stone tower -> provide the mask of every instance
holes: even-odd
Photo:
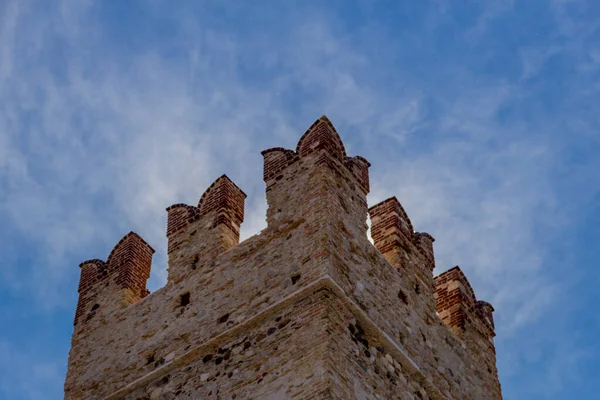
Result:
[[[105,262],[97,259],[83,262],[65,390],[65,399],[238,399],[459,399],[494,400],[502,398],[495,361],[493,307],[477,299],[468,281],[458,266],[434,278],[433,236],[414,231],[410,219],[394,196],[368,209],[366,197],[369,191],[369,162],[360,156],[348,157],[338,133],[326,117],[321,117],[308,129],[294,150],[274,148],[263,151],[267,201],[267,229],[239,244],[239,229],[244,217],[245,193],[225,175],[219,178],[203,193],[197,206],[178,204],[168,207],[168,284],[151,295],[146,288],[154,250],[138,235],[130,232],[117,244]],[[371,217],[374,245],[367,239],[367,213]]]

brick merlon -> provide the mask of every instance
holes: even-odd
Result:
[[[239,223],[243,222],[244,216],[244,201],[247,196],[227,175],[223,175],[218,178],[209,186],[201,197],[198,204],[199,214],[202,217],[214,211],[222,209],[229,209],[233,212]]]
[[[339,135],[330,120],[324,115],[317,119],[300,139],[296,148],[296,152],[301,158],[319,149],[325,149],[336,158],[344,162],[347,156],[344,145]]]

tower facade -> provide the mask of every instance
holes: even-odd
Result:
[[[295,150],[276,148],[263,151],[267,202],[267,229],[239,244],[239,228],[243,220],[245,193],[225,175],[217,179],[202,195],[198,205],[177,204],[168,208],[168,283],[151,295],[146,289],[154,250],[139,236],[131,232],[120,241],[106,260],[92,260],[81,263],[81,279],[65,388],[65,399],[345,399],[457,399],[494,400],[502,398],[495,360],[493,310],[489,303],[478,301],[466,277],[457,266],[434,278],[433,236],[414,231],[409,218],[397,198],[390,198],[368,209],[366,197],[369,191],[369,162],[360,156],[349,157],[337,132],[327,117],[320,117],[301,138]],[[367,214],[371,219],[372,244],[367,237]]]

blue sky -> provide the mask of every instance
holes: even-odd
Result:
[[[328,115],[340,133],[350,155],[362,155],[372,163],[370,205],[397,194],[417,230],[430,232],[436,239],[437,273],[458,264],[467,274],[479,298],[490,301],[496,309],[498,363],[505,399],[593,399],[600,390],[598,332],[600,208],[600,4],[596,1],[559,0],[285,1],[54,1],[0,0],[0,318],[0,399],[60,399],[62,394],[81,260],[106,257],[113,246],[129,229],[139,232],[156,250],[149,288],[154,291],[166,281],[166,207],[177,202],[195,203],[206,187],[225,172],[248,194],[244,238],[265,227],[265,205],[261,150],[275,146],[294,147],[301,134],[322,114]]]

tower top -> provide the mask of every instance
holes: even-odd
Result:
[[[302,136],[294,150],[277,147],[263,151],[267,204],[267,226],[262,232],[239,243],[239,230],[244,218],[246,194],[226,175],[219,176],[204,192],[196,205],[178,203],[167,208],[168,284],[150,295],[146,287],[154,251],[136,232],[123,236],[105,261],[96,258],[82,263],[77,310],[65,390],[65,399],[260,399],[347,399],[404,398],[441,400],[458,398],[501,400],[495,361],[493,306],[477,299],[464,273],[457,267],[434,278],[434,238],[427,233],[415,232],[407,212],[395,196],[369,208],[366,197],[370,189],[369,162],[361,156],[348,156],[340,136],[328,118],[322,115]],[[368,240],[366,220],[370,213],[373,244]]]

